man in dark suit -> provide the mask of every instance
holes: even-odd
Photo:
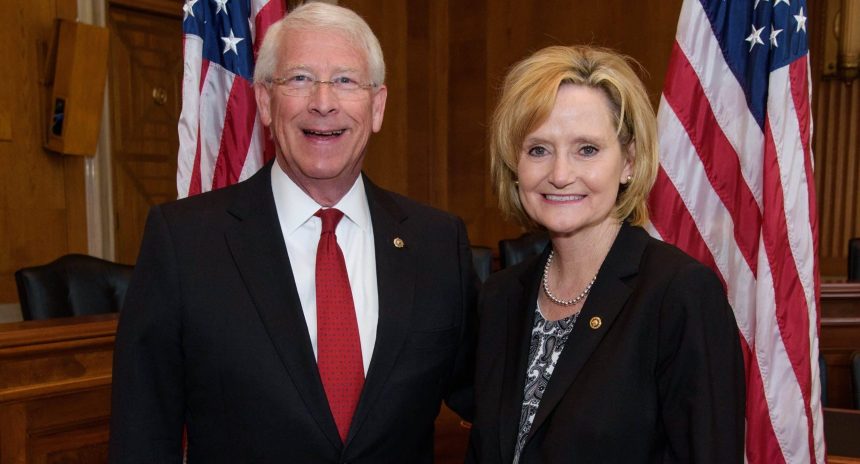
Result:
[[[238,185],[151,209],[140,255],[119,324],[115,355],[110,447],[111,463],[181,462],[183,427],[187,434],[187,454],[189,463],[297,462],[408,463],[432,462],[434,421],[442,400],[467,417],[471,408],[472,316],[476,282],[464,226],[461,220],[377,187],[360,172],[369,135],[380,130],[387,96],[381,47],[365,22],[352,11],[323,3],[305,4],[271,27],[259,52],[254,85],[262,121],[271,131],[276,147],[276,162]]]

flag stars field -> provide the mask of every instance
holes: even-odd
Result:
[[[777,48],[778,48],[778,42],[777,38],[779,34],[784,31],[781,29],[772,29],[771,33],[770,34],[770,42],[772,47]]]
[[[806,22],[807,18],[804,14],[803,7],[800,7],[799,14],[793,16],[797,23],[797,28],[796,32],[800,32],[802,30],[806,33]]]
[[[756,29],[754,25],[751,28],[751,34],[744,40],[750,42],[750,52],[753,48],[756,44],[764,44],[760,37],[764,27]]]
[[[184,15],[184,19],[182,20],[187,20],[188,16],[194,17],[194,13],[193,9],[194,5],[200,0],[186,0],[186,1],[183,7]]]
[[[217,14],[222,12],[226,15],[228,15],[228,11],[226,5],[229,0],[214,0],[215,4],[216,2],[217,8],[215,13],[217,16]]]
[[[274,156],[274,148],[258,117],[252,82],[254,69],[254,55],[269,25],[282,18],[286,11],[286,2],[282,0],[185,0],[183,28],[184,65],[182,108],[178,126],[180,144],[177,163],[177,188],[179,197],[193,195],[233,184],[250,176]]]
[[[237,46],[240,42],[244,40],[244,38],[239,38],[235,37],[233,30],[231,29],[228,37],[221,37],[225,44],[223,52],[225,55],[228,51],[232,51],[233,53],[238,55]]]

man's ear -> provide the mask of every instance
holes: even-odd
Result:
[[[269,127],[272,120],[270,109],[270,101],[271,97],[267,86],[259,83],[255,83],[254,88],[258,114],[260,115],[261,121],[265,127]]]
[[[372,129],[374,133],[379,132],[381,129],[387,96],[387,88],[385,85],[381,85],[377,91],[372,96]]]

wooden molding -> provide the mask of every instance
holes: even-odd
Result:
[[[182,3],[174,0],[109,0],[109,6],[120,6],[141,11],[176,17],[182,17]]]

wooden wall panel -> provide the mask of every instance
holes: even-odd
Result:
[[[813,147],[819,228],[819,244],[820,272],[823,280],[844,280],[847,273],[847,244],[850,237],[860,237],[860,151],[860,79],[850,84],[825,75],[825,50],[834,47],[835,43],[826,44],[827,40],[834,40],[833,25],[840,0],[825,0],[809,3],[811,70],[813,85]]]
[[[385,56],[388,97],[382,131],[372,136],[364,166],[367,173],[379,185],[443,209],[447,208],[447,189],[448,171],[446,161],[448,116],[447,112],[449,96],[447,92],[448,18],[447,1],[416,0],[407,2],[388,0],[382,2],[365,0],[347,0],[339,3],[356,11],[367,21],[379,39]]]
[[[411,103],[408,95],[407,64],[408,60],[407,25],[408,2],[396,0],[351,0],[339,2],[341,5],[352,9],[362,15],[376,34],[383,49],[386,65],[386,83],[388,90],[386,109],[382,129],[379,133],[372,135],[364,164],[365,170],[374,182],[383,187],[402,193],[407,193],[408,187],[409,152],[407,148],[409,135],[408,126],[408,110]]]
[[[65,253],[86,251],[86,218],[83,167],[83,159],[62,157],[45,151],[42,146],[47,120],[46,102],[48,89],[40,83],[42,69],[55,18],[76,16],[76,0],[34,0],[26,2],[0,1],[0,38],[5,38],[4,64],[0,76],[0,106],[4,107],[0,115],[0,244],[0,304],[18,301],[12,273],[19,268],[48,262]]]
[[[844,278],[847,271],[847,242],[852,237],[860,237],[860,167],[860,84],[847,85],[841,81],[820,79],[814,87],[817,101],[814,107],[815,131],[813,150],[815,157],[815,180],[817,188],[820,230],[820,268],[823,278]]]

